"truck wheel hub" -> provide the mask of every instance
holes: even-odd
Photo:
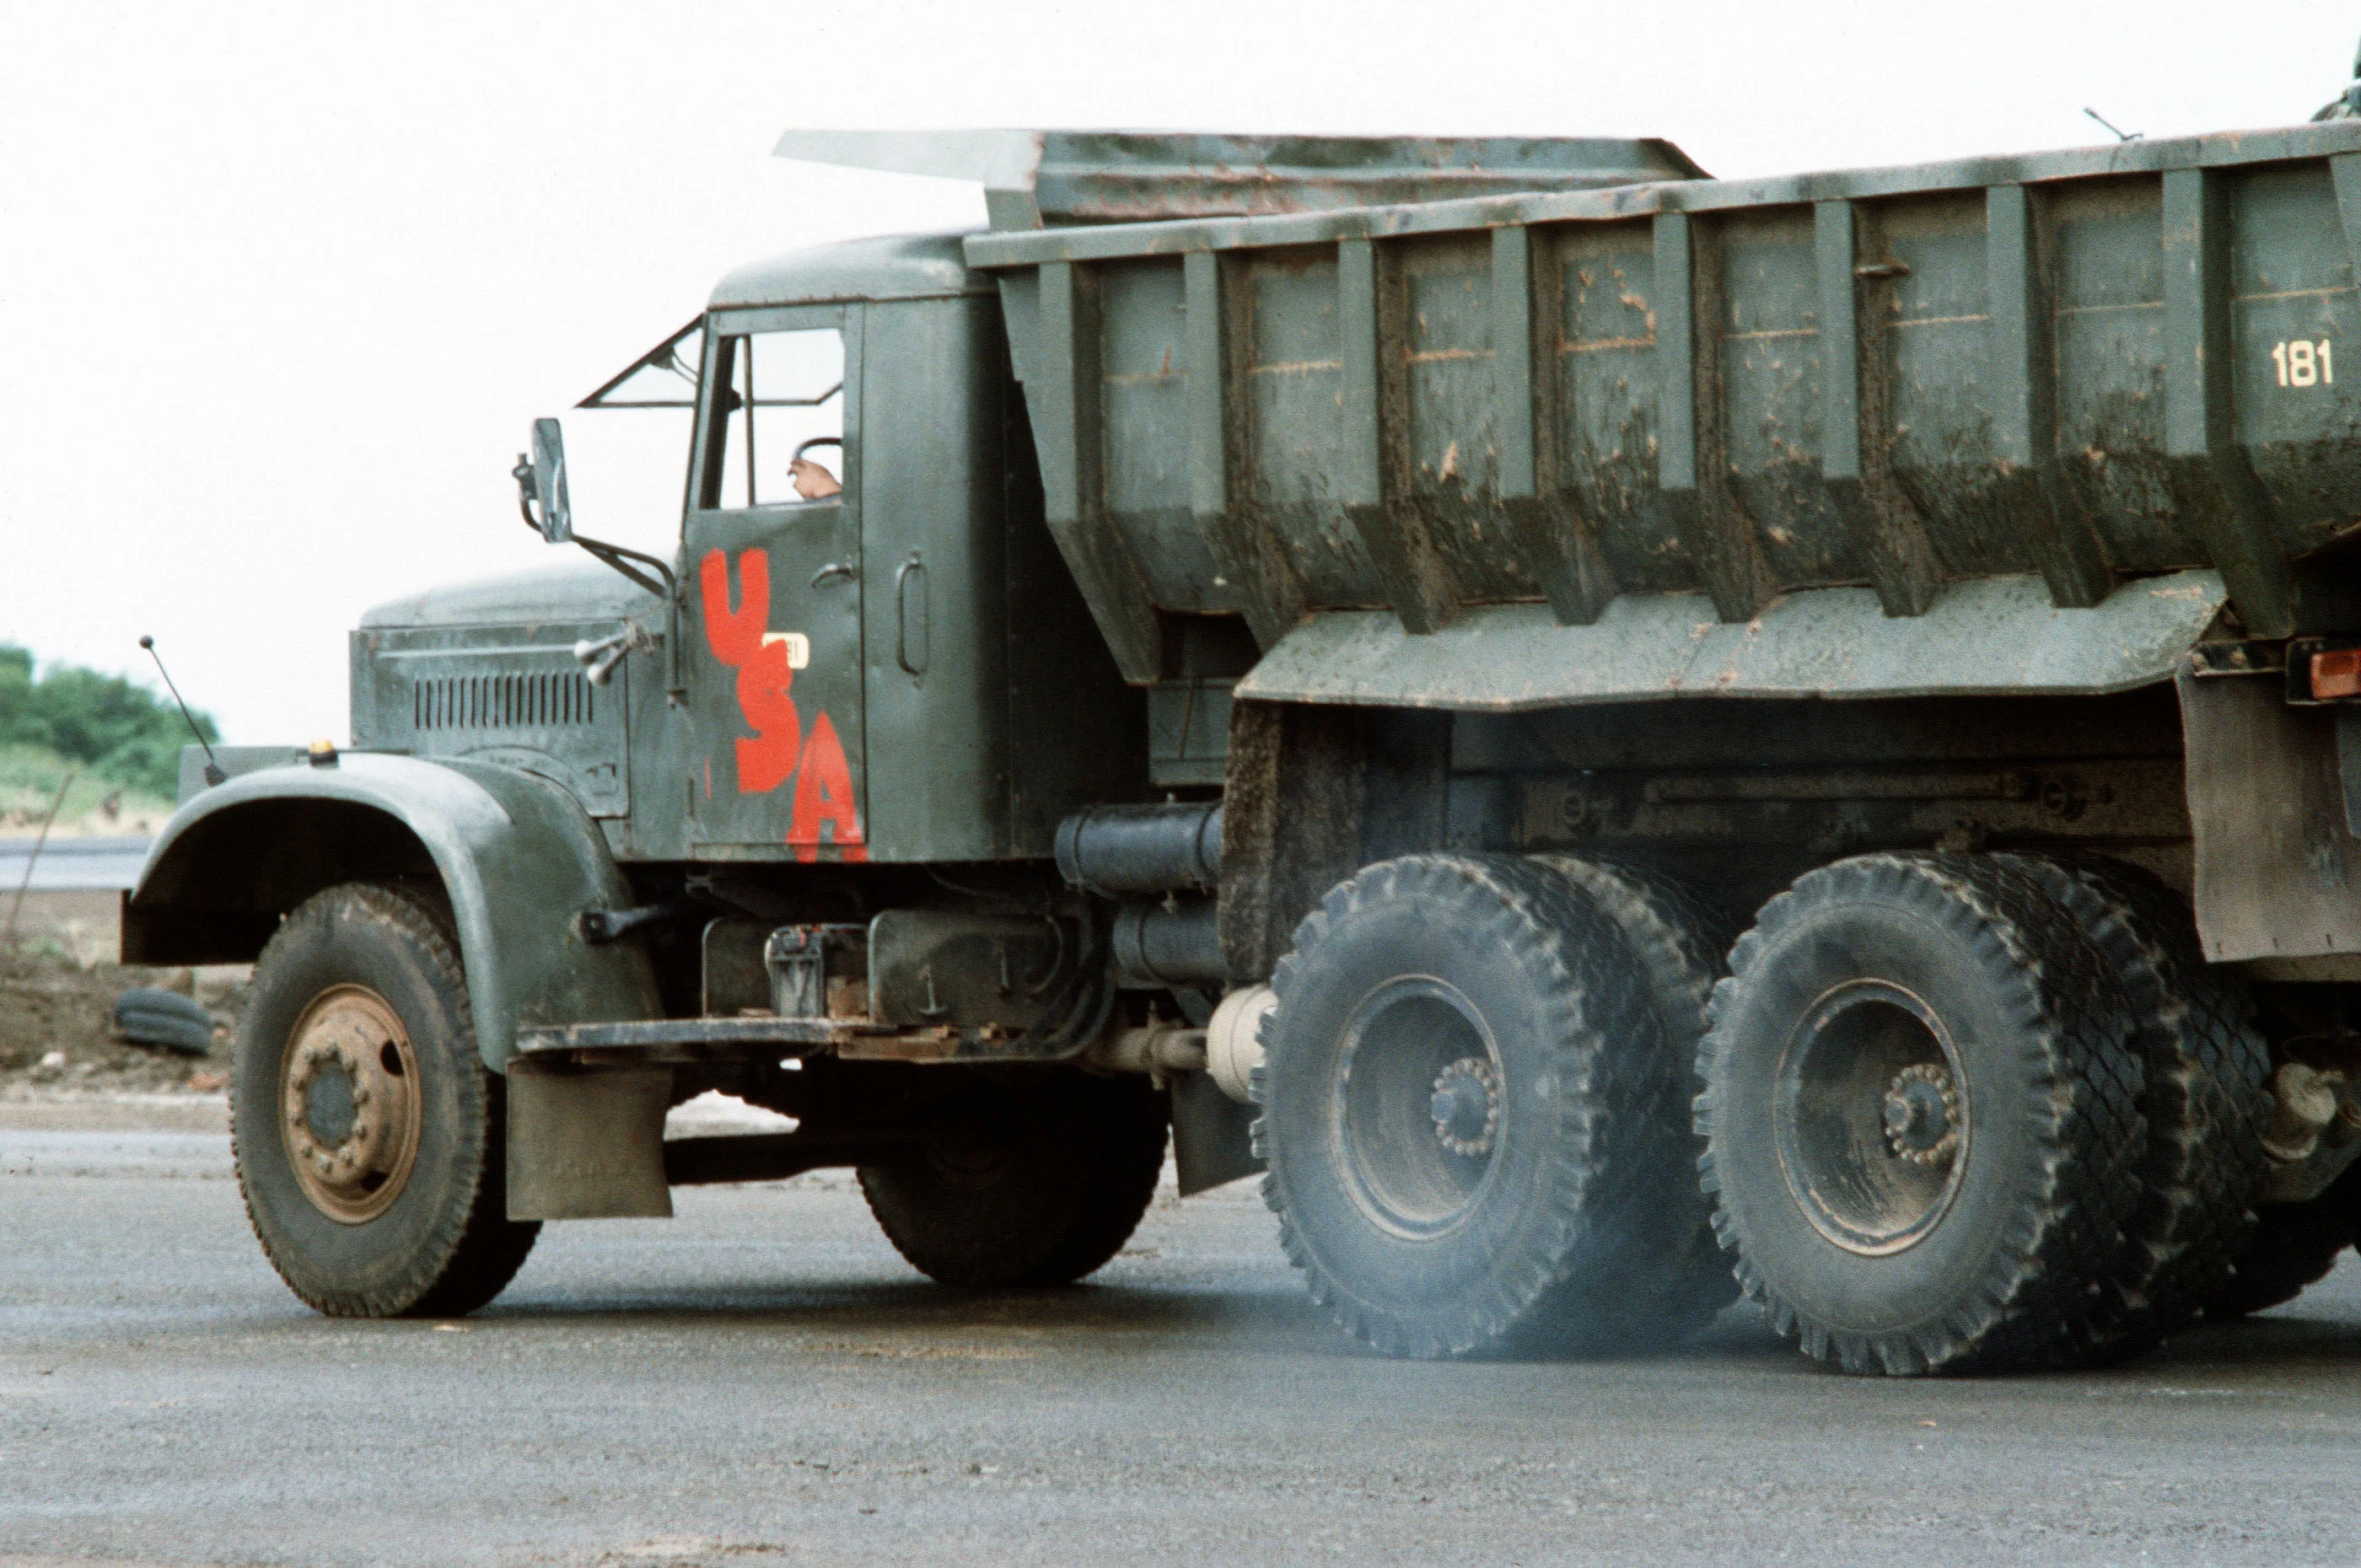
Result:
[[[1959,1147],[1957,1096],[1949,1074],[1938,1067],[1918,1063],[1899,1071],[1889,1088],[1883,1107],[1883,1121],[1890,1146],[1897,1156],[1915,1164],[1934,1166],[1950,1158]]]
[[[1488,1059],[1468,1056],[1447,1065],[1436,1078],[1429,1107],[1438,1140],[1454,1154],[1477,1157],[1490,1152],[1497,1132],[1499,1107],[1496,1080]]]
[[[361,1223],[380,1214],[399,1197],[415,1162],[421,1117],[415,1054],[401,1022],[383,998],[364,987],[339,984],[313,1001],[291,1034],[282,1073],[282,1131],[288,1160],[307,1197],[322,1212],[342,1223]]]
[[[1934,1232],[1958,1195],[1966,1167],[1971,1113],[1949,1026],[1919,995],[1891,981],[1864,977],[1836,985],[1817,998],[1795,1028],[1780,1056],[1771,1109],[1778,1161],[1790,1193],[1812,1227],[1835,1245],[1861,1256],[1889,1255],[1913,1246]]]
[[[1354,1201],[1377,1226],[1404,1240],[1425,1241],[1449,1234],[1477,1212],[1488,1183],[1495,1177],[1499,1072],[1488,1026],[1474,1003],[1454,984],[1430,975],[1403,975],[1382,983],[1362,999],[1345,1024],[1334,1069],[1334,1095],[1330,1109],[1342,1176]]]

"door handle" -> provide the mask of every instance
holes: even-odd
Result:
[[[897,662],[905,673],[915,678],[923,675],[928,664],[930,630],[927,587],[927,573],[920,552],[914,550],[897,570],[895,577],[897,609]]]
[[[816,588],[830,579],[840,577],[850,580],[855,576],[855,570],[851,565],[841,562],[831,562],[821,566],[811,577],[809,587]]]

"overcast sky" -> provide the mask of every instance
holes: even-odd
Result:
[[[2335,3],[1994,0],[1975,4],[1527,4],[1049,3],[293,6],[211,0],[201,5],[9,5],[0,11],[0,633],[52,658],[139,673],[138,634],[155,632],[185,691],[242,742],[346,735],[346,631],[368,604],[437,582],[514,570],[552,558],[519,522],[508,470],[534,415],[559,412],[697,311],[718,276],[749,258],[847,236],[981,224],[981,193],[948,181],[813,169],[766,156],[785,126],[1137,126],[1271,131],[1666,136],[1715,174],[1738,176],[2084,144],[2102,137],[2083,106],[2152,137],[2302,120],[2347,80],[2361,12]],[[577,513],[584,530],[653,543],[675,535],[686,433],[675,414],[569,415]]]

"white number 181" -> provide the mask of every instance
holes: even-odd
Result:
[[[2316,343],[2305,340],[2283,340],[2273,346],[2271,353],[2277,370],[2278,385],[2281,387],[2304,387],[2334,383],[2332,343],[2323,338]]]

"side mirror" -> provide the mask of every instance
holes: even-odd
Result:
[[[550,543],[566,543],[574,540],[560,421],[544,417],[533,422],[531,455],[521,454],[512,474],[519,486],[520,504],[525,521]]]

